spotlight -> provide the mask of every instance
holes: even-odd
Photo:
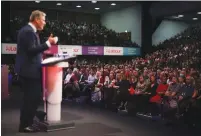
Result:
[[[62,5],[62,3],[58,3],[55,5],[60,6]]]
[[[97,3],[97,1],[92,1],[92,3]]]
[[[78,8],[81,8],[81,6],[79,5],[75,6]]]
[[[178,15],[178,17],[184,17],[184,15]]]
[[[193,20],[198,20],[198,18],[193,18]]]
[[[113,6],[117,5],[115,3],[111,3],[112,7]]]

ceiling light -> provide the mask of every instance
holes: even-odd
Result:
[[[62,5],[62,3],[58,3],[55,5],[60,6]]]
[[[111,3],[112,7],[113,6],[117,5],[115,3]]]
[[[178,17],[184,17],[184,15],[178,15]]]
[[[81,6],[79,5],[75,6],[78,8],[81,8]]]
[[[92,1],[92,3],[97,3],[97,1]]]
[[[95,8],[95,10],[99,10],[101,8]]]
[[[40,3],[40,1],[35,1],[36,3]]]
[[[197,14],[201,14],[201,12],[197,12]]]
[[[193,18],[193,20],[198,20],[198,18]]]
[[[129,31],[125,30],[126,33]]]

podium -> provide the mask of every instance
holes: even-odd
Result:
[[[74,128],[75,124],[74,122],[70,122],[63,120],[62,121],[61,112],[62,92],[62,86],[63,72],[63,68],[69,66],[69,63],[67,62],[76,57],[60,58],[52,57],[46,59],[42,62],[43,70],[43,78],[44,82],[43,83],[44,87],[43,89],[44,91],[43,96],[44,94],[43,100],[45,101],[44,104],[44,109],[46,113],[46,120],[44,121],[35,121],[35,122],[40,129],[45,131],[47,132]]]

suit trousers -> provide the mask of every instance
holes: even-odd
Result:
[[[24,128],[32,125],[33,123],[33,119],[36,113],[37,109],[40,104],[42,96],[42,80],[40,79],[35,79],[20,77],[19,79],[21,86],[21,91],[22,89],[24,96],[23,94],[23,99],[20,112],[20,128]]]

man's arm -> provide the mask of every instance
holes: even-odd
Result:
[[[26,31],[24,38],[25,36],[24,40],[25,38],[25,44],[27,45],[25,45],[28,52],[30,54],[34,55],[42,52],[48,49],[51,45],[49,41],[46,42],[46,43],[39,45],[35,45],[35,36],[34,32],[30,31],[28,31],[27,33]]]

